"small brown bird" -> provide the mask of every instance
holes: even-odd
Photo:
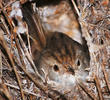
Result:
[[[72,87],[76,84],[76,80],[79,78],[84,81],[88,75],[88,71],[85,69],[89,68],[89,57],[84,50],[83,46],[81,45],[77,42],[73,40],[66,35],[62,33],[56,32],[54,32],[52,36],[47,39],[47,43],[46,47],[42,50],[38,60],[39,61],[35,61],[37,67],[39,72],[43,77],[47,84],[51,86],[52,88],[59,89],[59,86],[61,90],[64,89],[64,90],[68,89]]]

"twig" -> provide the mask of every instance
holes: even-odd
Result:
[[[77,6],[76,5],[75,1],[73,0],[71,0],[76,11],[79,17],[80,15],[80,13]]]
[[[1,49],[0,52],[0,80],[2,77],[2,58]]]
[[[30,94],[34,96],[40,97],[41,96],[28,90],[25,90],[23,89],[24,92]],[[21,89],[17,86],[6,83],[4,84],[10,87],[15,89],[19,90]]]
[[[2,27],[4,30],[5,28],[6,34],[10,34],[9,30],[3,18],[3,16],[0,16],[0,19],[2,24],[1,28]]]
[[[2,66],[6,66],[9,67],[5,69],[7,69],[11,71],[12,71],[12,68],[7,60],[7,59],[3,53],[4,52],[1,52],[2,56],[2,61],[3,59],[2,64]],[[5,68],[2,68],[3,71]]]
[[[32,55],[30,43],[30,38],[28,30],[28,26],[25,22],[26,26],[26,30],[27,29],[26,33],[28,42],[29,52],[32,57]]]
[[[78,85],[77,84],[78,90],[82,99],[83,100],[84,100],[83,94],[82,94],[81,90],[84,90]],[[77,100],[77,99],[76,98],[76,100]]]
[[[105,80],[109,91],[110,93],[110,85],[108,79],[109,79],[108,76],[107,71],[106,73],[103,63],[102,66],[102,70],[104,74]]]
[[[102,92],[99,81],[98,77],[95,75],[95,80],[96,86],[98,91],[99,97],[100,100],[104,100],[103,97]]]
[[[8,15],[5,11],[3,6],[2,5],[1,3],[0,5],[0,9],[1,7],[2,11],[4,14],[7,20],[9,25],[10,25],[11,29],[13,29],[13,27],[11,23],[11,21],[8,16]],[[4,23],[4,25],[5,25],[5,24]],[[6,25],[6,27],[7,27],[7,26]]]
[[[6,85],[1,81],[0,86],[0,94],[2,94],[5,96],[2,96],[6,98],[6,100],[12,100],[12,98],[8,90]],[[3,98],[2,100],[4,100]],[[1,97],[0,99],[1,100]]]
[[[5,9],[9,6],[15,2],[16,2],[16,0],[12,0],[6,4],[3,8],[4,9]],[[1,1],[0,3],[2,4]]]
[[[15,65],[10,51],[5,40],[3,36],[3,34],[1,34],[0,37],[0,42],[2,46],[3,46],[7,53],[13,68],[18,82],[19,87],[20,87],[22,99],[25,100],[24,94],[22,88],[22,87],[19,76],[17,72],[16,66]]]
[[[96,100],[97,100],[97,97],[91,92],[93,91],[91,91],[85,86],[81,80],[79,80],[77,81],[79,85],[85,92],[91,99]]]

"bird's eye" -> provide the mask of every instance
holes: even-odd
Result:
[[[81,64],[79,58],[76,63],[77,66],[81,66],[79,65]]]
[[[59,69],[58,65],[54,65],[53,69],[55,70],[53,71],[59,71]]]

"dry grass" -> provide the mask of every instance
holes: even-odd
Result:
[[[26,29],[25,34],[27,38],[27,44],[29,45],[26,45],[23,39],[19,33],[17,32],[19,27],[15,25],[14,21],[9,17],[12,10],[12,3],[16,1],[17,0],[11,1],[11,0],[7,2],[1,1],[0,2],[0,96],[1,100],[36,100],[40,98],[42,99],[40,100],[46,100],[50,98],[56,100],[57,98],[61,98],[62,100],[66,100],[66,98],[61,94],[56,91],[51,90],[51,88],[41,82],[42,78],[38,72],[32,58],[31,47],[30,41],[34,39],[29,35],[28,28],[25,22],[23,22],[24,28]],[[109,58],[110,60],[109,54],[110,56],[110,34],[109,36],[110,30],[108,26],[110,24],[109,20],[110,8],[110,4],[109,0],[105,0],[105,2],[100,0],[97,2],[93,0],[81,0],[77,1],[78,5],[78,7],[75,3],[74,0],[72,0],[73,5],[75,8],[76,12],[79,17],[79,22],[81,26],[82,34],[85,38],[87,42],[89,48],[91,59],[91,66],[90,75],[92,78],[87,85],[79,81],[78,80],[79,88],[80,88],[91,98],[89,99],[98,100],[105,100],[110,99],[110,77],[109,79],[110,74],[109,72],[110,70],[109,65],[110,67]],[[40,33],[42,40],[43,45],[45,45],[45,41],[46,41],[44,37],[42,27],[39,20],[39,16],[37,16],[37,27]],[[21,1],[21,5],[28,1],[25,0],[19,0]],[[22,19],[18,17],[19,22]],[[35,77],[39,77],[41,79],[39,79]],[[75,99],[78,100],[77,96]]]

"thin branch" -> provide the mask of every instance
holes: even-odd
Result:
[[[12,98],[10,94],[6,85],[2,82],[1,84],[0,82],[0,92],[4,95],[6,95],[2,97],[5,97],[6,99],[7,100],[12,100]],[[3,98],[2,100],[4,100]],[[1,99],[1,98],[0,97],[0,99]]]
[[[27,37],[28,45],[30,55],[32,56],[31,47],[30,43],[30,39],[28,30],[28,26],[25,22],[26,26],[26,30],[27,29],[26,33]]]
[[[0,49],[0,80],[2,77],[2,54]]]
[[[82,94],[81,90],[84,90],[78,85],[77,84],[78,90],[82,99],[83,100],[84,100],[83,94]],[[76,98],[76,100],[77,100],[77,99]]]
[[[7,53],[13,68],[18,82],[19,87],[20,87],[22,99],[25,100],[24,94],[22,89],[22,85],[21,84],[19,75],[18,75],[16,67],[14,62],[13,59],[12,55],[9,49],[5,40],[3,36],[3,34],[1,34],[0,37],[0,44],[3,46]]]
[[[109,91],[110,93],[110,84],[108,78],[109,80],[107,72],[106,73],[105,68],[103,64],[102,65],[102,70],[104,74],[105,80],[106,83]]]
[[[97,97],[91,92],[93,91],[91,91],[86,87],[88,86],[85,86],[81,80],[76,81],[78,82],[78,84],[85,92],[91,99],[96,100],[97,100]]]
[[[32,92],[28,90],[25,90],[23,89],[24,92],[34,96],[40,97],[40,95]],[[7,85],[7,86],[12,88],[15,89],[19,90],[21,89],[17,86],[6,83],[4,84]]]
[[[98,91],[99,97],[100,100],[104,100],[103,97],[102,92],[99,81],[98,77],[95,75],[95,80],[96,86]]]
[[[76,5],[75,1],[73,0],[71,0],[74,7],[79,17],[80,15],[80,13],[77,6]]]
[[[2,24],[0,27],[3,27],[1,28],[5,29],[6,34],[10,34],[8,27],[6,24],[4,19],[3,16],[0,16],[0,20]]]

